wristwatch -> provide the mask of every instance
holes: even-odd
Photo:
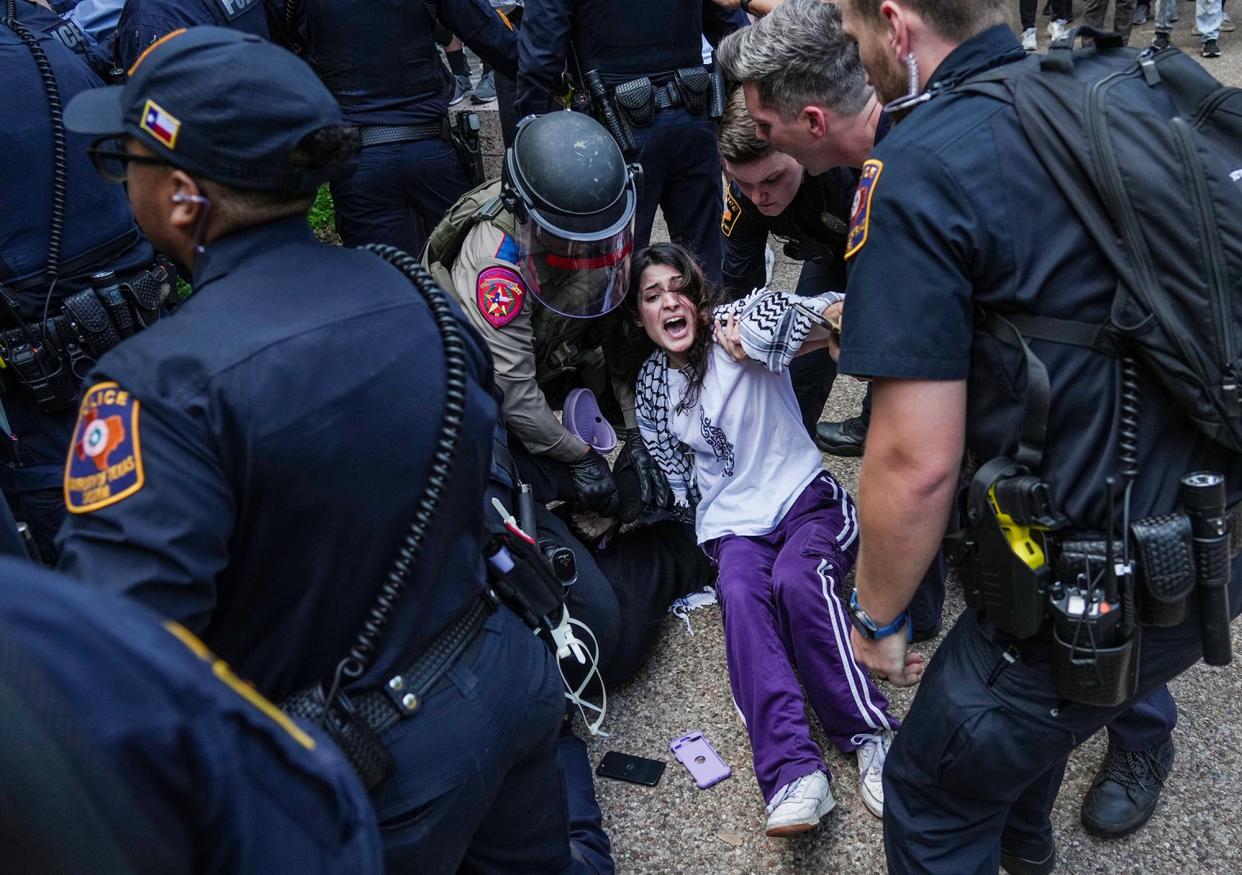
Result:
[[[873,640],[885,638],[897,632],[906,626],[908,639],[911,631],[908,622],[908,611],[903,611],[888,624],[881,627],[874,621],[858,603],[856,589],[851,594],[849,605],[850,616],[853,624],[864,637]]]

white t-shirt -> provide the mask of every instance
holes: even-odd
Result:
[[[712,342],[704,382],[696,404],[685,411],[676,410],[689,384],[683,372],[668,368],[669,426],[675,437],[693,450],[696,480],[701,496],[696,512],[696,531],[699,544],[727,535],[757,536],[771,533],[809,483],[822,471],[822,455],[805,431],[788,370],[776,375],[758,361],[735,362],[720,345]]]

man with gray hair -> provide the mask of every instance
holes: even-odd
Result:
[[[736,187],[757,183],[771,175],[782,157],[802,165],[809,179],[844,168],[857,171],[890,125],[868,84],[855,43],[843,34],[839,8],[819,0],[788,0],[756,24],[727,36],[717,49],[717,58],[727,78],[741,85],[746,104],[733,104],[722,123],[720,145],[727,174]],[[861,456],[865,442],[868,408],[865,404],[862,416],[839,422],[822,422],[814,426],[820,447],[833,455]],[[745,212],[745,198],[729,193],[722,229],[726,238],[725,264],[726,286],[730,275],[739,275],[739,263],[754,260],[737,254],[747,235],[745,227],[735,234],[729,217],[738,218]],[[790,204],[787,198],[768,213],[773,216],[783,213]],[[822,401],[813,416],[804,408],[804,417],[815,423],[822,411]],[[836,371],[824,376],[823,399]],[[841,220],[848,222],[850,206],[847,196]],[[815,222],[833,210],[818,209]],[[820,226],[811,236],[822,237],[826,230]]]
[[[749,28],[744,28],[725,38],[717,49],[717,59],[728,78],[743,85],[748,111],[755,122],[758,139],[771,141],[772,147],[796,159],[810,174],[819,174],[835,167],[860,167],[875,145],[881,121],[880,102],[868,84],[855,42],[843,33],[839,7],[821,0],[787,0]]]

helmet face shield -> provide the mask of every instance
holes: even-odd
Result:
[[[592,318],[606,314],[619,305],[627,292],[634,234],[634,217],[631,209],[627,218],[607,236],[592,240],[572,239],[559,232],[544,227],[532,217],[518,224],[517,235],[521,272],[530,292],[547,307],[564,316],[576,318]]]

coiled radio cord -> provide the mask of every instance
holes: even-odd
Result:
[[[454,468],[456,451],[464,420],[468,371],[464,338],[447,296],[423,265],[407,253],[390,245],[371,244],[364,248],[383,258],[403,273],[426,301],[440,334],[444,353],[445,391],[443,416],[425,485],[416,505],[415,515],[391,568],[348,655],[338,663],[325,702],[332,703],[343,681],[359,679],[370,665],[415,567]]]
[[[16,0],[6,0],[6,10],[3,24],[15,33],[29,49],[37,68],[45,90],[51,124],[53,172],[52,179],[51,213],[45,269],[49,283],[43,307],[43,325],[46,326],[47,313],[59,273],[64,232],[66,208],[68,150],[63,118],[63,106],[58,85],[53,68],[36,36],[17,20]]]

